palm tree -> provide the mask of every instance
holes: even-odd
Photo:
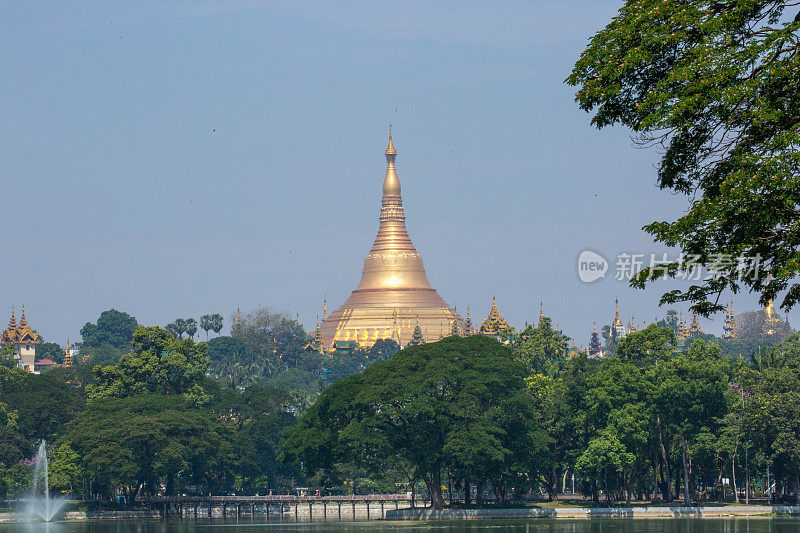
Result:
[[[181,329],[177,323],[177,321],[174,322],[166,325],[165,328],[167,331],[174,335],[174,336],[179,338],[181,333]]]
[[[194,335],[197,331],[198,327],[196,319],[190,318],[185,320],[185,329],[187,333],[193,339]]]
[[[173,323],[179,339],[182,339],[182,335],[187,332],[187,321],[181,318],[177,318]]]
[[[222,330],[223,326],[223,317],[219,314],[214,314],[210,315],[211,321],[211,328],[217,335]]]
[[[208,342],[208,332],[213,329],[212,319],[212,315],[202,315],[200,321],[200,327],[206,332],[207,338]]]

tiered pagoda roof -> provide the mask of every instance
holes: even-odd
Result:
[[[479,334],[483,335],[492,336],[497,335],[509,328],[508,324],[498,310],[495,297],[493,297],[493,301],[491,309],[486,319],[482,323],[479,330]]]
[[[406,346],[414,346],[423,344],[426,342],[423,334],[418,319],[411,339]]]
[[[732,303],[727,306],[726,310],[726,314],[722,338],[735,338],[736,334],[736,329],[734,312]]]
[[[74,363],[72,356],[69,339],[67,339],[67,343],[63,364],[64,367],[72,367]]]
[[[698,320],[697,314],[693,313],[692,321],[690,325],[689,334],[693,337],[702,333],[702,328]]]
[[[27,321],[25,310],[23,305],[22,314],[19,324],[17,324],[13,307],[9,325],[0,336],[0,344],[6,345],[11,344],[38,344],[40,341],[40,337],[29,325]]]
[[[467,306],[467,316],[465,321],[464,330],[464,336],[469,336],[473,334],[473,330],[469,306]]]
[[[680,318],[677,331],[677,340],[682,341],[686,339],[690,336],[690,332],[684,320],[683,316],[681,311]]]

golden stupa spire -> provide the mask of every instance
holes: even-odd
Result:
[[[326,348],[331,347],[335,340],[341,340],[358,329],[360,339],[365,339],[364,331],[387,330],[391,325],[391,311],[396,308],[399,316],[407,317],[410,327],[414,316],[418,315],[420,329],[424,332],[425,340],[435,340],[436,325],[449,322],[453,316],[460,323],[460,317],[435,291],[428,280],[421,256],[415,248],[407,232],[400,184],[396,168],[397,151],[390,130],[388,142],[385,149],[386,171],[382,186],[378,233],[364,261],[360,280],[348,299],[325,319],[321,326],[322,335]],[[411,327],[400,331],[401,344],[407,344],[411,337]]]
[[[74,362],[73,362],[70,345],[70,342],[69,337],[67,340],[65,353],[63,362],[63,366],[66,367],[72,367]]]
[[[615,314],[614,327],[622,326],[622,323],[619,315],[619,311],[618,298],[615,298]]]
[[[386,174],[383,183],[378,233],[371,249],[365,260],[361,279],[355,291],[370,291],[390,289],[419,289],[428,290],[432,289],[425,272],[421,257],[413,245],[406,230],[400,183],[396,172],[395,163],[397,152],[390,137],[385,153],[387,162]]]

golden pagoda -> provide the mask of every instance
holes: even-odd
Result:
[[[489,313],[486,319],[482,323],[479,330],[480,335],[495,336],[509,328],[507,323],[498,310],[495,297],[493,297],[493,302]]]
[[[612,325],[612,330],[616,332],[617,338],[621,338],[625,336],[626,330],[620,318],[619,311],[618,298],[615,298],[615,318]]]
[[[677,331],[677,340],[682,341],[688,338],[690,334],[689,330],[684,320],[683,316],[681,311],[680,318]]]
[[[63,364],[64,367],[72,367],[74,362],[73,363],[72,351],[71,353],[70,342],[68,338],[65,352]]]
[[[463,329],[463,322],[457,312],[445,303],[428,281],[421,256],[414,247],[407,233],[401,195],[401,188],[395,165],[397,153],[394,146],[390,129],[388,146],[385,151],[387,167],[383,183],[378,235],[365,259],[360,281],[345,303],[324,319],[320,329],[325,350],[333,349],[334,342],[357,341],[358,346],[369,347],[381,338],[396,338],[401,346],[408,345],[417,329],[426,342],[435,341],[444,325],[456,321],[459,329]],[[411,324],[411,317],[417,317],[418,329]]]
[[[764,307],[763,310],[765,316],[764,329],[765,333],[770,336],[775,334],[776,328],[781,321],[781,320],[774,308],[774,303],[771,298]]]
[[[735,318],[733,308],[732,301],[726,308],[726,314],[722,337],[729,339],[735,338],[736,334]]]

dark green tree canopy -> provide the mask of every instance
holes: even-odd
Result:
[[[664,149],[658,169],[658,186],[688,195],[690,206],[688,213],[673,221],[657,221],[643,228],[659,242],[679,248],[695,263],[704,265],[714,274],[687,288],[663,294],[661,302],[691,301],[693,310],[706,315],[723,309],[717,298],[726,288],[736,292],[742,287],[761,292],[762,303],[789,288],[781,306],[788,309],[800,299],[800,285],[792,282],[800,270],[800,219],[799,215],[800,131],[800,14],[797,3],[784,1],[696,0],[683,1],[627,0],[615,18],[592,38],[566,82],[578,87],[576,99],[582,109],[596,111],[591,122],[599,128],[620,123],[633,131],[641,144]],[[631,282],[642,288],[649,279],[679,275],[688,264],[677,261],[665,266],[642,270]],[[755,267],[757,262],[761,275],[741,274],[740,267]],[[764,274],[764,266],[770,268],[771,282]]]
[[[530,444],[531,405],[525,382],[526,371],[524,366],[515,362],[509,349],[495,340],[479,336],[465,338],[450,337],[438,342],[406,348],[385,361],[373,364],[362,373],[342,379],[327,388],[290,433],[285,452],[287,457],[302,463],[309,472],[330,471],[337,462],[350,460],[369,465],[389,461],[395,461],[417,471],[427,485],[435,507],[444,505],[441,490],[443,467],[481,479],[502,474]]]
[[[208,412],[194,408],[181,397],[145,394],[123,398],[107,397],[94,402],[91,408],[79,414],[71,423],[62,441],[68,443],[81,457],[89,474],[110,491],[114,487],[122,487],[130,502],[134,501],[141,487],[152,493],[157,492],[159,479],[167,479],[167,493],[174,493],[174,479],[179,475],[194,483],[208,483],[228,471],[233,462],[230,429]]]
[[[124,355],[116,365],[99,366],[95,367],[96,383],[87,387],[90,398],[94,400],[105,397],[126,397],[149,392],[167,395],[181,395],[194,398],[195,401],[204,401],[205,394],[202,384],[209,363],[205,343],[196,343],[191,339],[177,339],[174,335],[159,327],[147,327],[139,326],[133,334],[133,351]]]
[[[94,348],[99,347],[105,344],[110,345],[120,350],[126,351],[130,349],[133,333],[137,329],[138,324],[135,318],[126,313],[113,309],[102,312],[96,324],[86,323],[80,331],[83,341],[83,347]]]

